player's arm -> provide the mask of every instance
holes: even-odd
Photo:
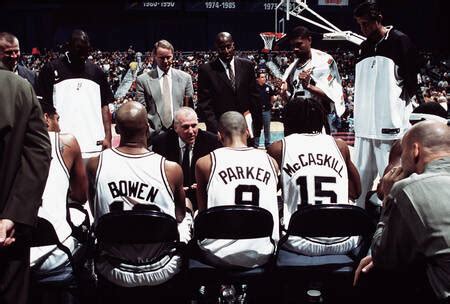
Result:
[[[199,212],[203,210],[207,209],[207,187],[209,178],[211,171],[211,167],[212,163],[211,161],[211,157],[209,154],[199,159],[196,163],[195,170],[197,185],[196,191],[198,210]]]
[[[281,140],[280,140],[273,143],[268,147],[267,152],[276,162],[278,164],[278,168],[281,168],[282,164],[282,149],[283,145]]]
[[[273,165],[277,180],[277,190],[281,189],[281,183],[280,174],[280,170],[276,160],[271,156],[269,155],[270,160],[272,164]]]
[[[391,151],[390,149],[388,164],[385,169],[383,175],[383,176],[390,171],[395,167],[400,165],[401,156],[402,150],[401,146],[401,142],[400,140],[396,140],[392,146]],[[383,200],[384,197],[382,189],[382,183],[383,179],[381,179],[377,186],[377,196],[381,199],[379,200]]]
[[[171,161],[165,160],[164,165],[166,175],[174,197],[175,209],[175,214],[177,222],[180,223],[182,222],[185,216],[186,209],[185,200],[185,193],[183,187],[183,173],[180,165],[176,163]]]
[[[95,211],[94,205],[95,201],[94,201],[96,189],[96,176],[97,170],[99,163],[99,156],[95,156],[95,157],[90,158],[87,163],[86,168],[88,179],[88,190],[89,188],[88,194],[91,211],[93,212],[94,219],[95,218],[94,209]]]
[[[348,186],[349,184],[348,194],[349,192],[349,198],[353,200],[357,199],[361,194],[361,182],[360,177],[358,171],[355,166],[351,160],[350,156],[350,152],[347,144],[343,140],[339,139],[335,139],[337,145],[345,161],[347,168],[347,172],[349,181]]]
[[[111,127],[111,113],[110,113],[108,105],[105,105],[101,107],[103,125],[105,133],[105,137],[102,144],[103,149],[106,149],[111,147],[112,138]]]
[[[70,191],[70,198],[75,201],[83,204],[87,201],[88,183],[85,167],[82,160],[80,148],[78,143],[76,139],[73,135],[67,134],[60,134],[60,140],[62,144],[62,147],[60,147],[65,164],[69,171]]]

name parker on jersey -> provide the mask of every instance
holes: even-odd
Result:
[[[225,184],[232,181],[236,179],[255,179],[264,183],[267,185],[271,177],[271,173],[261,168],[249,167],[243,167],[237,166],[235,167],[229,167],[225,169],[218,172],[218,174],[222,179]]]
[[[144,183],[121,180],[117,183],[113,182],[108,183],[109,189],[113,198],[124,196],[128,196],[144,200],[148,202],[154,202],[159,190],[153,186],[150,186]]]
[[[317,165],[324,166],[328,167],[332,169],[342,178],[342,172],[344,165],[337,159],[330,155],[318,153],[316,154],[310,153],[302,154],[298,155],[299,162],[291,164],[287,163],[283,169],[290,177],[297,171],[304,167],[312,165]]]

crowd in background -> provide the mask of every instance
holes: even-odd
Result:
[[[107,75],[108,81],[114,93],[116,92],[133,62],[137,62],[137,69],[134,73],[133,78],[150,70],[154,63],[151,52],[142,53],[134,50],[131,45],[127,51],[107,51],[93,50],[88,58],[101,67]],[[423,52],[424,63],[419,76],[420,88],[425,102],[437,102],[447,110],[449,98],[448,87],[450,75],[450,62],[448,58],[427,52]],[[337,62],[342,82],[346,111],[340,118],[335,117],[334,126],[336,131],[352,131],[354,80],[356,54],[352,51],[338,48],[333,50],[326,50]],[[198,72],[198,67],[214,58],[217,54],[213,51],[199,51],[183,52],[177,51],[174,55],[173,67],[185,71],[192,76],[194,91],[194,105],[196,104]],[[255,65],[256,71],[264,70],[268,72],[268,84],[270,85],[274,75],[266,65],[267,61],[273,61],[282,74],[292,61],[291,52],[273,52],[269,54],[256,51],[240,51],[238,56],[250,59]],[[47,51],[33,55],[29,54],[23,56],[23,64],[32,70],[38,73],[44,64],[62,55],[62,46],[59,51]],[[122,96],[116,96],[116,101],[110,106],[112,113],[124,102],[135,99],[135,86],[133,81],[127,93]],[[274,104],[274,111],[273,120],[281,119],[281,112],[282,104],[281,99],[277,99]]]

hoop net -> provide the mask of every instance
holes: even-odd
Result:
[[[264,43],[264,47],[263,52],[269,52],[271,49],[272,51],[273,42],[276,41],[277,41],[283,37],[284,37],[285,34],[281,33],[271,32],[264,32],[260,33],[260,37],[261,37]]]

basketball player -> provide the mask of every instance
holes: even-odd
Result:
[[[67,134],[60,134],[59,117],[54,106],[43,103],[42,107],[44,114],[44,120],[47,126],[52,148],[52,158],[48,177],[43,195],[42,204],[38,212],[38,216],[48,220],[53,226],[61,243],[73,252],[79,245],[78,241],[71,235],[72,230],[68,222],[67,211],[67,192],[72,201],[83,203],[87,201],[87,179],[85,167],[82,161],[80,148],[76,139],[73,135]],[[30,263],[35,271],[46,272],[57,268],[64,264],[68,259],[67,254],[53,246],[31,247]]]
[[[326,114],[321,104],[313,99],[296,98],[287,104],[285,109],[285,138],[276,142],[269,147],[268,152],[277,162],[281,169],[282,188],[284,204],[284,224],[287,228],[291,216],[299,206],[311,204],[349,204],[349,199],[354,200],[360,195],[360,179],[357,170],[351,161],[348,146],[344,141],[325,134],[320,134],[326,120]],[[341,254],[348,252],[358,244],[358,237],[332,238],[310,238],[290,237],[285,246],[289,249],[303,254],[312,256],[316,255]]]
[[[147,113],[144,106],[136,102],[128,102],[120,107],[117,113],[117,131],[121,136],[119,147],[105,150],[98,156],[90,159],[88,163],[88,173],[92,189],[90,195],[95,222],[103,215],[108,213],[113,209],[131,210],[136,204],[150,205],[175,218],[179,224],[180,239],[187,242],[190,238],[190,225],[193,219],[185,216],[185,194],[183,188],[183,174],[181,168],[177,163],[168,161],[163,157],[147,149],[148,128]],[[155,285],[162,284],[179,272],[181,265],[181,257],[177,254],[172,254],[166,250],[168,243],[158,246],[112,246],[108,248],[102,248],[106,253],[113,252],[112,256],[123,255],[123,261],[120,267],[101,255],[96,264],[97,271],[109,281],[121,286],[128,287]],[[142,259],[151,261],[143,264]]]
[[[274,222],[274,227],[272,237],[276,242],[279,238],[277,195],[277,178],[279,171],[275,161],[264,151],[253,148],[247,147],[248,130],[244,116],[236,111],[224,112],[219,121],[218,128],[219,138],[224,146],[199,159],[196,164],[197,190],[197,197],[199,212],[208,208],[222,205],[245,204],[255,205],[266,209],[271,212]],[[216,240],[206,239],[198,245],[204,251],[206,260],[215,265],[238,266],[251,268],[265,264],[273,253],[275,248],[269,239],[229,240]]]

